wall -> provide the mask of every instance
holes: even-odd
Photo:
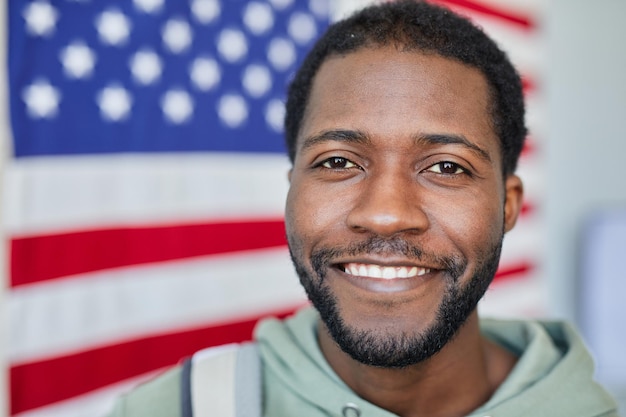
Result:
[[[545,169],[547,190],[546,197],[547,250],[545,256],[552,316],[568,318],[580,324],[580,302],[585,296],[579,292],[578,258],[582,245],[582,228],[586,220],[595,211],[626,207],[626,178],[623,167],[626,154],[626,85],[624,78],[626,71],[626,58],[623,42],[626,37],[626,27],[623,23],[626,13],[626,2],[619,0],[598,0],[593,2],[581,0],[553,0],[548,7],[544,26],[547,31],[546,84],[549,122]],[[615,305],[616,325],[626,330],[623,320],[626,310],[622,303]],[[623,272],[616,271],[615,279],[623,278]]]

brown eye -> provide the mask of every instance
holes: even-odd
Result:
[[[433,165],[427,170],[429,171],[445,175],[456,175],[465,173],[465,171],[462,167],[455,163],[447,161],[443,161]]]
[[[321,165],[322,167],[330,169],[348,169],[357,167],[358,166],[346,158],[338,157],[331,157],[322,162]]]

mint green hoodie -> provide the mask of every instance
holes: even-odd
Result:
[[[616,403],[592,378],[593,363],[580,338],[568,325],[560,323],[482,320],[481,327],[485,335],[518,355],[519,359],[514,369],[491,399],[467,417],[617,417]],[[255,331],[255,338],[258,342],[263,369],[264,417],[345,417],[358,416],[354,411],[342,412],[349,402],[360,411],[360,417],[395,417],[395,415],[363,400],[354,394],[333,371],[323,357],[316,340],[317,312],[309,308],[301,311],[295,316],[285,321],[271,319],[263,321]],[[120,399],[110,417],[180,417],[180,367],[177,367]]]
[[[560,323],[482,320],[481,327],[485,335],[518,355],[519,360],[512,372],[488,402],[469,416],[544,417],[566,417],[618,416],[615,403],[605,390],[592,380],[593,363],[581,340],[570,326]],[[325,360],[317,344],[315,329],[318,318],[314,310],[308,308],[286,322],[270,320],[264,322],[256,329],[255,336],[259,343],[264,369],[265,403],[265,416],[270,417],[343,417],[342,410],[350,402],[359,409],[361,417],[394,417],[395,415],[361,399],[352,392],[334,372]]]

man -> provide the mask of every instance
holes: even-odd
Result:
[[[523,185],[514,172],[526,133],[520,78],[502,51],[475,26],[448,11],[422,2],[402,1],[369,8],[330,27],[305,60],[289,90],[286,120],[287,145],[292,164],[286,210],[286,227],[293,264],[314,307],[286,321],[270,320],[261,323],[255,333],[262,369],[263,415],[269,417],[378,416],[617,416],[615,403],[592,379],[592,362],[577,335],[566,325],[553,323],[480,321],[475,308],[493,278],[498,265],[503,235],[514,226],[522,203]],[[115,415],[179,415],[179,371],[174,370],[129,395],[118,407]],[[190,391],[198,398],[208,391]]]

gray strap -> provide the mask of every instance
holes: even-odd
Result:
[[[258,346],[254,343],[249,343],[241,346],[238,352],[235,373],[235,403],[236,417],[262,417],[262,390],[261,367]]]

